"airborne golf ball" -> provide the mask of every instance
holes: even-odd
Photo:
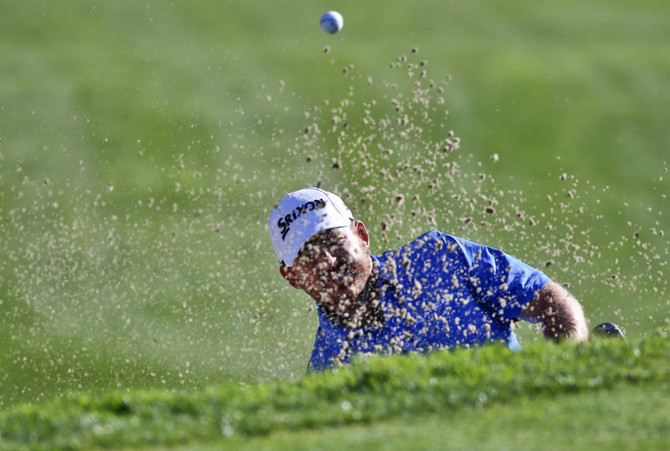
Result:
[[[332,34],[336,33],[342,29],[343,25],[343,18],[341,14],[336,11],[328,11],[321,16],[320,23],[322,29],[326,32]]]

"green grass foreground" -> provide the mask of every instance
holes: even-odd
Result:
[[[0,413],[0,447],[64,448],[166,446],[204,447],[218,445],[266,447],[297,447],[311,443],[334,447],[352,444],[352,438],[373,434],[388,435],[379,429],[390,423],[396,432],[408,423],[412,444],[438,446],[434,432],[442,427],[441,416],[451,417],[456,424],[476,412],[475,432],[461,436],[456,446],[484,443],[491,430],[480,430],[485,418],[530,429],[533,419],[542,421],[553,407],[563,411],[563,422],[552,422],[550,430],[564,440],[574,440],[575,425],[570,425],[570,420],[595,424],[605,421],[614,434],[633,426],[647,447],[660,446],[670,433],[670,418],[659,413],[670,406],[670,341],[667,330],[660,330],[645,338],[629,341],[595,339],[587,344],[557,346],[544,342],[529,343],[523,352],[515,354],[500,346],[418,355],[368,358],[333,372],[307,375],[299,379],[251,385],[227,384],[196,392],[138,391],[127,393],[108,393],[99,397],[82,394],[35,405],[19,405]],[[630,412],[634,408],[635,424],[617,424],[613,419],[629,423],[628,416],[616,416],[619,411]],[[348,434],[338,434],[336,428],[360,428]],[[496,440],[511,440],[515,438],[498,434]],[[639,398],[652,393],[647,403]],[[611,393],[604,404],[602,393]],[[393,442],[386,441],[384,447],[394,447]],[[637,409],[640,403],[650,408]],[[277,436],[267,441],[268,434]]]

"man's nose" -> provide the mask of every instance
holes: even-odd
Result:
[[[322,259],[324,263],[329,269],[335,266],[337,259],[333,252],[328,250],[324,250],[322,254]]]

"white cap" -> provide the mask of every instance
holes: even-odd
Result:
[[[353,216],[340,197],[332,193],[316,188],[306,188],[301,190],[287,194],[274,208],[269,219],[269,231],[272,244],[278,259],[288,266],[293,264],[303,244],[317,233],[334,228],[349,226]]]

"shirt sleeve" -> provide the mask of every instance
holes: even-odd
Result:
[[[523,307],[533,299],[536,292],[542,288],[550,279],[547,275],[520,260],[497,249],[486,246],[466,240],[455,238],[462,251],[468,273],[465,278],[474,297],[481,306],[489,311],[500,320],[507,322],[514,320],[518,315]]]
[[[325,332],[320,326],[317,331],[314,345],[310,359],[307,368],[307,372],[319,372],[324,370],[329,367],[329,352],[328,342],[325,337]]]
[[[323,318],[323,314],[320,308],[318,308],[319,319],[320,323],[316,335],[313,350],[307,368],[307,372],[319,372],[324,370],[333,366],[335,361],[341,353],[346,332],[333,326],[329,327],[329,323]]]

